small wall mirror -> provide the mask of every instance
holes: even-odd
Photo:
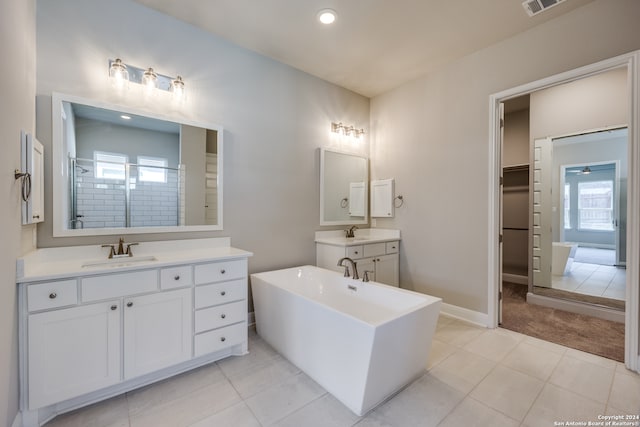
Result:
[[[120,234],[217,230],[222,230],[222,127],[173,121],[136,112],[117,106],[107,105],[55,93],[52,98],[53,130],[53,236]]]
[[[366,224],[368,220],[368,158],[321,148],[320,164],[320,225],[339,225]]]

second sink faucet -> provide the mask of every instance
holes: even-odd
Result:
[[[126,251],[123,245],[125,245],[123,237],[120,237],[118,243],[117,250],[114,244],[103,244],[102,247],[106,247],[110,248],[108,258],[110,259],[115,257],[134,256],[132,251],[131,246],[138,245],[138,243],[132,243],[126,244]]]
[[[349,267],[344,265],[344,261],[346,261],[350,262],[353,270],[353,278],[354,280],[358,280],[359,278],[357,270],[357,264],[355,261],[348,257],[344,257],[339,260],[337,264],[338,266],[346,268],[345,269],[344,277],[349,277]]]
[[[346,236],[347,238],[351,238],[355,237],[354,231],[359,228],[355,225],[354,225],[348,229],[345,230]]]

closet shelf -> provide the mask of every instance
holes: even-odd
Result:
[[[528,192],[529,190],[529,186],[527,185],[518,185],[516,186],[503,186],[503,192]]]
[[[524,164],[520,164],[503,166],[503,171],[506,172],[529,171],[529,165],[530,164],[526,163]]]
[[[526,231],[530,230],[528,228],[510,227],[504,227],[501,229],[505,230],[520,231]]]

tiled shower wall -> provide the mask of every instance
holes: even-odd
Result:
[[[96,178],[90,175],[80,175],[77,179],[77,214],[82,215],[81,219],[85,228],[125,227],[125,180],[103,179]],[[167,183],[146,182],[142,183],[138,182],[136,178],[132,178],[131,189],[131,227],[166,226],[173,226],[178,225],[178,205],[179,201],[178,182],[178,172],[174,170],[167,170]]]

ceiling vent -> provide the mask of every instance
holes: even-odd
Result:
[[[534,16],[556,5],[565,1],[566,0],[525,0],[522,4],[524,8],[530,17]]]

